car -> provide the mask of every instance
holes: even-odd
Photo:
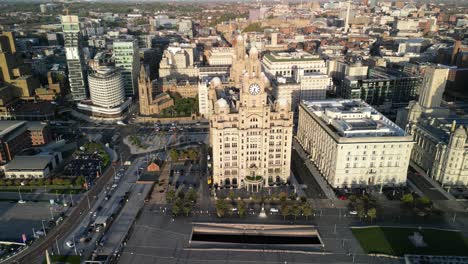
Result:
[[[23,200],[19,200],[18,203],[21,204],[25,204],[27,202]]]
[[[348,214],[353,215],[357,215],[357,211],[353,210],[352,210],[348,212],[350,213]]]
[[[45,234],[45,232],[40,230],[39,230],[35,232],[35,235],[38,236],[44,236]]]
[[[70,240],[66,242],[66,244],[69,248],[73,248],[75,246],[73,241]]]
[[[270,208],[270,213],[277,213],[280,211],[276,208],[272,208],[274,207]]]

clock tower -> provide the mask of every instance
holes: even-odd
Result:
[[[249,55],[244,57],[243,64],[236,64],[236,72],[240,73],[239,97],[231,95],[229,91],[216,93],[212,100],[213,112],[210,118],[210,142],[212,146],[213,174],[213,181],[214,187],[233,188],[245,188],[250,191],[259,191],[265,187],[278,186],[289,181],[293,120],[293,114],[290,110],[290,104],[285,100],[279,100],[275,102],[268,99],[266,89],[267,80],[261,69],[258,50],[254,46],[249,50]],[[245,66],[240,70],[239,65]]]
[[[259,58],[258,50],[254,47],[252,47],[249,52],[249,55],[246,62],[246,68],[242,80],[242,85],[240,97],[241,99],[241,106],[252,107],[258,107],[265,106],[267,102],[267,94],[265,90],[265,79],[263,74],[261,71],[261,66]]]

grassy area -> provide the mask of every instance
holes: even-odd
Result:
[[[81,260],[81,257],[79,256],[74,255],[66,256],[59,256],[55,255],[50,257],[52,263],[56,263],[73,264],[80,264]],[[44,262],[42,263],[45,263],[45,259]]]
[[[110,158],[109,154],[105,151],[104,146],[98,143],[90,142],[83,145],[83,146],[85,149],[85,153],[91,154],[95,152],[97,152],[100,157],[102,160],[103,165],[105,168],[108,164],[109,166]]]
[[[455,231],[449,231],[433,229],[402,228],[382,227],[369,227],[367,228],[352,228],[352,232],[359,242],[366,253],[376,253],[399,256],[406,254],[420,254],[443,255],[453,255],[468,256],[468,239],[459,232]],[[408,237],[413,235],[414,232],[418,232],[423,236],[423,240],[428,245],[425,247],[415,247]]]

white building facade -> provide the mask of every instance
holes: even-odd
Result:
[[[292,52],[272,52],[267,54],[263,57],[262,62],[263,69],[268,77],[274,77],[278,76],[287,77],[293,77],[293,71],[295,68],[302,69],[304,73],[320,73],[327,74],[327,66],[324,60],[317,55],[313,55],[307,52],[300,50]]]
[[[299,107],[299,121],[297,137],[300,143],[329,184],[334,188],[394,185],[405,185],[407,177],[407,171],[414,142],[402,129],[361,100],[342,100],[303,101]]]

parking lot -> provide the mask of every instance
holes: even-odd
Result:
[[[102,173],[102,161],[98,154],[81,154],[74,159],[69,162],[64,168],[63,174],[66,176],[70,176],[74,177],[81,176],[85,176],[88,182],[92,182],[95,178]]]
[[[44,220],[45,229],[53,227],[52,216],[53,215],[55,221],[60,217],[65,208],[58,205],[52,206],[52,211],[49,202],[35,202],[29,201],[24,204],[20,204],[16,202],[0,202],[0,240],[4,240],[16,242],[22,242],[21,235],[26,234],[28,240],[33,238],[33,230],[38,231],[42,230],[42,220]]]

